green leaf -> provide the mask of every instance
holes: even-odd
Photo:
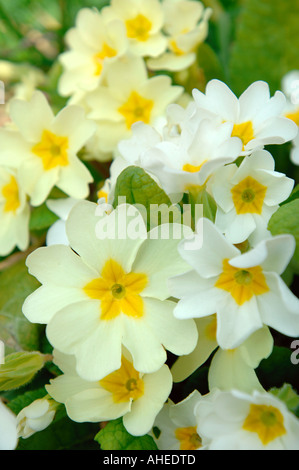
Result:
[[[149,207],[149,204],[162,204],[164,203],[169,205],[172,203],[166,194],[150,176],[141,168],[136,166],[129,166],[122,171],[117,180],[115,190],[115,194],[113,206],[116,207],[117,203],[119,197],[125,197],[128,204],[140,204]]]
[[[207,218],[212,221],[214,222],[215,221],[217,206],[215,201],[211,195],[209,194],[205,188],[204,188],[197,194],[196,204],[202,204],[203,208],[203,217]]]
[[[1,338],[5,345],[5,353],[7,354],[18,351],[27,350],[35,351],[40,349],[39,342],[40,325],[30,323],[22,313],[22,306],[26,297],[34,291],[40,285],[36,279],[29,274],[24,261],[22,260],[4,271],[0,272],[0,326]]]
[[[243,10],[237,21],[236,36],[231,52],[230,71],[231,87],[236,94],[240,94],[253,82],[257,80],[264,80],[269,83],[272,94],[281,88],[281,78],[288,72],[295,69],[299,69],[299,56],[298,52],[299,44],[298,28],[299,0],[286,1],[276,0],[245,0]]]
[[[290,384],[284,384],[283,386],[279,388],[275,387],[271,389],[270,388],[270,392],[276,396],[279,399],[285,403],[288,409],[292,412],[297,412],[295,411],[299,409],[299,396],[295,391]]]
[[[286,234],[290,234],[294,236],[296,243],[296,247],[294,255],[292,261],[292,268],[296,271],[294,272],[299,272],[299,199],[298,197],[281,206],[272,216],[268,224],[268,228],[272,235]],[[298,194],[296,190],[295,195]]]
[[[157,450],[157,447],[152,437],[148,435],[140,436],[133,436],[128,433],[124,426],[121,418],[111,421],[95,436],[95,440],[100,444],[102,450]]]
[[[44,365],[48,358],[37,351],[35,352],[28,352],[24,351],[22,352],[13,353],[5,357],[5,363],[0,365],[0,391],[12,390],[18,388],[31,381],[35,375]]]
[[[113,207],[116,208],[119,202],[125,202],[128,204],[143,206],[146,211],[148,228],[150,228],[150,205],[165,205],[170,207],[172,203],[166,194],[158,185],[142,168],[135,166],[126,167],[119,176],[116,183]]]
[[[30,223],[29,225],[30,231],[40,231],[47,230],[57,219],[58,221],[58,216],[51,211],[50,210],[45,203],[40,206],[33,208],[32,212],[31,213]]]

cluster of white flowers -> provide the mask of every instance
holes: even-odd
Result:
[[[16,247],[24,251],[29,245],[30,208],[45,204],[61,218],[48,232],[47,245],[34,250],[26,259],[28,270],[42,285],[24,301],[23,313],[30,322],[45,325],[46,336],[53,349],[53,362],[62,372],[46,385],[47,396],[23,409],[17,419],[19,437],[26,438],[48,426],[54,418],[57,403],[63,404],[70,419],[77,422],[103,422],[122,417],[125,428],[135,437],[150,433],[160,449],[202,450],[229,449],[298,449],[299,421],[286,405],[262,386],[254,370],[274,350],[271,329],[290,337],[299,337],[299,301],[281,278],[295,251],[295,238],[287,234],[273,236],[268,229],[269,220],[293,190],[294,180],[275,170],[275,159],[264,146],[294,141],[298,131],[296,123],[286,115],[286,96],[279,90],[271,98],[268,83],[255,81],[239,98],[220,80],[210,80],[204,93],[195,88],[186,108],[176,102],[184,91],[163,74],[149,77],[148,70],[183,70],[195,60],[195,48],[205,39],[210,11],[193,0],[113,1],[100,11],[84,8],[78,14],[75,27],[66,34],[68,50],[61,55],[63,70],[59,84],[59,93],[70,98],[69,104],[55,116],[43,93],[36,91],[28,101],[16,99],[9,106],[11,120],[0,132],[0,255],[7,255]],[[189,228],[175,221],[148,228],[138,208],[126,203],[113,206],[118,179],[127,167],[142,169],[172,201],[203,205],[204,213]],[[208,376],[209,393],[202,395],[196,389],[178,404],[170,399],[173,384],[186,379],[213,354]],[[84,147],[96,160],[113,159],[108,177],[96,201],[88,200],[92,176],[77,154]],[[48,197],[55,185],[69,197],[53,201]],[[212,201],[215,216],[207,217],[205,201]],[[177,357],[172,367],[168,361],[168,352]]]

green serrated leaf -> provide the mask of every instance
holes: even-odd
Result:
[[[13,353],[5,357],[5,363],[0,365],[0,391],[5,391],[19,388],[20,387],[31,381],[38,371],[43,367],[47,357],[38,352],[28,352],[24,351],[22,352]]]
[[[24,260],[22,260],[0,273],[0,326],[1,338],[5,345],[5,353],[9,354],[13,352],[25,350],[34,351],[39,350],[39,341],[40,325],[30,323],[22,313],[22,306],[26,297],[34,291],[40,284],[34,277],[29,274]]]
[[[111,421],[95,436],[95,440],[100,444],[102,450],[157,450],[157,447],[152,437],[148,435],[140,436],[133,436],[128,433],[124,426],[121,418]]]
[[[257,80],[264,80],[269,83],[272,94],[281,88],[281,79],[288,72],[299,68],[299,60],[298,49],[299,45],[298,30],[299,0],[245,0],[242,13],[237,20],[236,37],[232,47],[230,65],[230,75],[232,88],[236,94],[240,94],[253,82]]]

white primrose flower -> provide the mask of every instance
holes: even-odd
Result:
[[[15,99],[10,102],[10,114],[14,127],[5,128],[0,130],[1,147],[0,152],[0,164],[4,164],[18,169],[20,183],[24,190],[30,197],[31,206],[39,206],[45,201],[52,188],[56,185],[69,196],[80,199],[89,196],[89,185],[93,180],[91,174],[76,155],[93,134],[95,130],[95,124],[91,121],[86,119],[83,109],[77,106],[66,106],[55,116],[44,94],[37,90],[29,101]]]
[[[195,389],[193,392],[180,402],[175,404],[169,399],[156,418],[152,435],[156,443],[159,450],[203,450],[201,439],[197,431],[197,420],[194,412],[194,408],[202,395]],[[156,435],[157,430],[159,435]]]
[[[196,48],[206,39],[208,32],[208,21],[211,15],[212,10],[209,8],[205,9],[201,2],[186,0],[163,0],[162,5],[164,16],[164,24],[163,29],[168,41],[167,51],[156,58],[150,58],[147,62],[148,67],[153,70],[169,70],[173,71],[184,70],[194,63],[196,59]]]
[[[231,137],[232,124],[228,123],[219,123],[218,119],[213,120],[203,120],[199,122],[195,129],[186,125],[181,131],[180,136],[169,140],[168,137],[155,145],[152,145],[140,155],[140,165],[157,178],[161,186],[167,194],[182,193],[199,189],[204,185],[216,169],[223,166],[224,164],[233,162],[240,154],[242,145],[238,138]]]
[[[290,235],[280,235],[261,241],[252,249],[242,254],[238,248],[230,243],[213,223],[205,218],[199,220],[197,228],[198,232],[194,234],[194,242],[199,238],[202,243],[201,248],[191,249],[192,239],[186,240],[181,242],[178,249],[184,260],[189,263],[191,270],[184,274],[169,279],[169,285],[172,295],[180,299],[174,310],[175,318],[200,318],[217,313],[217,327],[216,336],[219,346],[223,349],[232,349],[237,347],[254,332],[264,325],[271,327],[287,336],[296,337],[299,333],[299,300],[284,283],[280,276],[284,271],[292,257],[295,249],[295,239]]]
[[[14,170],[3,167],[0,166],[0,212],[1,216],[0,235],[0,256],[5,256],[12,252],[15,247],[19,248],[21,251],[26,250],[29,244],[29,229],[30,209],[25,192],[20,184],[18,173]]]
[[[24,439],[28,438],[37,432],[39,432],[47,428],[52,422],[55,416],[58,405],[51,397],[47,396],[36,400],[29,405],[22,409],[17,416],[17,428],[18,436]]]
[[[147,234],[142,215],[132,206],[121,204],[108,215],[100,205],[83,200],[73,208],[66,222],[66,230],[70,246],[60,245],[39,248],[26,259],[31,274],[38,278],[42,285],[24,301],[23,313],[32,322],[47,324],[46,333],[51,344],[61,352],[76,355],[78,375],[87,380],[98,380],[121,367],[121,349],[123,344],[132,355],[134,367],[140,372],[149,373],[157,371],[166,360],[166,349],[178,355],[191,353],[197,342],[197,330],[193,320],[180,321],[173,316],[174,302],[167,300],[170,296],[166,280],[171,274],[184,272],[189,267],[177,254],[178,243],[183,236],[181,224],[165,224],[152,230]]]
[[[130,356],[125,350],[123,354],[120,368],[97,381],[86,381],[76,374],[76,362],[74,356],[68,356],[54,350],[54,362],[64,373],[50,381],[50,385],[46,385],[47,392],[57,401],[64,404],[68,415],[75,422],[100,422],[123,417],[123,423],[128,432],[133,435],[144,435],[151,430],[156,416],[169,396],[172,386],[172,378],[168,367],[164,365],[154,373],[143,374],[134,369]]]
[[[285,404],[271,393],[255,391],[251,394],[247,394],[238,390],[226,391],[215,390],[200,399],[195,408],[195,412],[197,419],[197,428],[204,442],[208,442],[209,450],[299,450],[298,440],[299,426],[299,421],[293,413],[288,410]]]
[[[286,101],[284,94],[278,90],[271,98],[268,83],[261,81],[253,82],[238,99],[227,85],[218,80],[214,79],[207,83],[205,94],[194,88],[193,94],[197,107],[198,112],[201,116],[205,115],[211,117],[216,116],[220,117],[223,121],[233,123],[232,136],[239,137],[243,144],[243,154],[251,153],[254,149],[261,148],[269,144],[282,144],[293,139],[297,133],[297,127],[294,122],[282,115]]]
[[[17,425],[16,417],[14,414],[0,399],[0,450],[3,451],[15,450],[18,444]]]
[[[60,218],[48,229],[46,237],[46,245],[63,244],[67,245],[69,244],[66,232],[66,221],[71,209],[81,200],[72,198],[63,198],[61,199],[48,199],[46,202],[47,207],[55,214]]]
[[[90,145],[94,145],[93,140],[97,140],[101,152],[114,152],[120,140],[131,136],[131,128],[134,123],[140,121],[150,125],[158,118],[163,115],[168,105],[176,101],[182,93],[182,87],[172,86],[170,77],[162,75],[149,78],[144,60],[138,57],[130,56],[125,56],[110,65],[109,70],[107,70],[105,86],[99,86],[95,91],[88,94],[85,99],[90,111],[87,116],[97,123],[97,132]]]
[[[111,0],[110,5],[101,10],[106,21],[114,19],[118,19],[122,21],[125,27],[127,37],[129,41],[129,50],[135,55],[146,57],[155,57],[164,52],[167,46],[167,39],[161,31],[163,26],[164,18],[162,7],[159,0],[149,0],[145,1],[135,0]]]
[[[100,12],[96,9],[84,8],[78,11],[76,21],[76,25],[67,32],[65,39],[68,50],[59,55],[59,60],[63,66],[63,72],[58,83],[58,91],[63,96],[70,96],[76,95],[78,91],[88,91],[93,90],[105,79],[105,72],[110,63],[116,60],[124,54],[128,48],[128,42],[125,28],[121,20],[116,19],[106,22]]]
[[[217,325],[217,321],[216,314],[205,317],[196,319],[196,323],[198,331],[198,340],[196,348],[188,355],[178,357],[171,369],[174,382],[180,382],[186,379],[202,365],[214,353],[209,367],[208,376],[209,389],[218,388],[224,390],[237,389],[245,392],[250,393],[254,390],[263,390],[255,371],[261,361],[269,356],[273,349],[273,339],[268,327],[264,326],[250,335],[246,340],[237,347],[233,349],[223,349],[219,347],[216,337]]]
[[[215,172],[209,186],[211,192],[218,206],[216,214],[215,224],[225,235],[228,240],[234,244],[241,243],[249,238],[253,244],[269,236],[267,226],[271,216],[279,207],[280,203],[287,199],[293,188],[295,181],[281,173],[274,171],[275,162],[271,154],[264,150],[257,150],[245,158],[239,167],[235,164],[225,166]]]

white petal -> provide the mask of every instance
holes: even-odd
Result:
[[[133,402],[131,412],[126,414],[123,419],[124,425],[129,433],[133,435],[143,435],[148,433],[152,428],[156,417],[162,408],[167,399],[168,398],[172,388],[172,379],[171,374],[167,366],[163,365],[158,371],[152,374],[147,374],[143,376],[144,384],[144,394],[137,400]]]
[[[66,401],[66,408],[68,416],[73,420],[77,422],[98,422],[116,419],[124,415],[130,411],[131,403],[130,402],[115,403],[110,393],[103,389],[97,388],[91,388],[73,395]]]
[[[279,274],[283,273],[292,257],[295,249],[295,241],[293,236],[286,234],[284,235],[279,235],[263,240],[253,249],[245,253],[230,260],[229,263],[233,266],[240,268],[249,268],[255,266],[261,265],[264,271],[271,272],[276,272]]]
[[[198,335],[196,326],[194,320],[182,320],[175,318],[173,312],[176,305],[174,302],[168,301],[161,301],[153,299],[145,299],[146,306],[148,313],[148,319],[147,321],[150,329],[154,332],[156,336],[166,349],[177,355],[186,354],[190,353],[196,346]]]
[[[42,247],[36,250],[27,257],[26,264],[28,266],[30,274],[33,274],[42,283],[52,283],[50,284],[66,287],[75,287],[82,288],[91,280],[95,277],[97,273],[85,264],[80,257],[73,252],[70,248],[64,245],[54,245],[56,246]]]
[[[239,346],[244,341],[254,332],[262,327],[263,323],[261,319],[261,314],[255,297],[253,297],[240,306],[233,299],[229,293],[218,307],[217,312],[217,339],[219,346],[223,349],[233,349]]]
[[[22,306],[22,310],[27,319],[34,323],[47,324],[59,310],[69,305],[86,299],[86,296],[83,291],[76,288],[67,288],[56,285],[43,285],[36,290],[26,298]]]
[[[77,368],[77,372],[83,379],[93,381],[101,379],[121,366],[121,344],[123,332],[122,322],[120,317],[109,321],[100,321],[100,306],[98,301],[86,301],[73,304],[66,307],[55,315],[47,326],[46,333],[49,340],[54,347],[66,354],[73,354],[76,356]]]
[[[206,278],[218,275],[222,272],[222,265],[223,259],[227,258],[229,259],[235,256],[239,253],[239,250],[230,244],[210,220],[204,218],[199,220],[197,227],[197,233],[195,236],[198,240],[199,249],[192,249],[191,241],[183,241],[179,246],[179,252],[183,259],[198,272],[201,276]],[[200,242],[202,245],[200,248]]]
[[[179,274],[189,269],[189,265],[178,255],[177,246],[183,235],[181,228],[183,227],[178,224],[169,224],[152,229],[148,234],[148,238],[141,246],[138,252],[132,268],[133,272],[141,272],[147,274],[149,281],[148,285],[142,292],[142,296],[153,297],[163,300],[170,296],[170,294],[167,283],[167,279],[171,276]],[[164,237],[167,233],[169,229],[169,237]],[[172,234],[178,237],[172,239]],[[162,229],[166,228],[166,232]],[[189,233],[192,233],[190,228]]]
[[[10,104],[10,114],[12,119],[19,129],[21,133],[27,141],[34,142],[34,143],[38,142],[44,129],[49,128],[54,118],[54,116],[50,106],[44,94],[40,91],[36,91],[29,102],[17,99],[13,100]],[[31,119],[27,119],[29,115]]]
[[[128,349],[132,356],[135,369],[144,373],[151,373],[156,371],[163,365],[166,360],[166,352],[159,339],[149,325],[147,319],[142,318],[137,320],[126,316],[124,316],[124,327],[123,344]]]

